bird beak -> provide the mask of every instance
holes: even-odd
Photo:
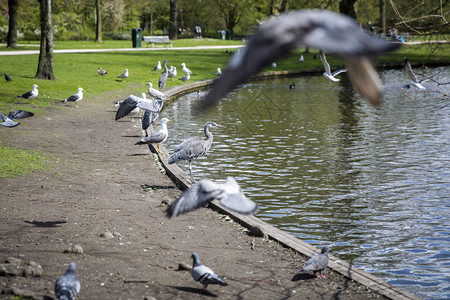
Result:
[[[168,120],[168,122],[173,123],[171,120]]]
[[[226,127],[222,125],[216,124],[217,127],[225,128]]]

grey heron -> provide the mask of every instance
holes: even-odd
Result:
[[[125,72],[117,76],[119,78],[125,79],[129,77],[129,74],[128,69],[125,69]]]
[[[67,270],[63,276],[59,277],[55,283],[55,294],[57,300],[64,300],[62,299],[70,300],[75,299],[80,291],[81,286],[80,281],[76,275],[75,270],[76,272],[76,266],[75,262],[71,262]]]
[[[329,258],[328,257],[328,252],[329,250],[327,246],[324,246],[322,249],[320,254],[315,255],[308,260],[303,267],[301,271],[304,272],[308,272],[313,271],[315,275],[318,271],[319,273],[320,274],[315,277],[319,278],[326,278],[323,274],[324,270],[328,265]]]
[[[208,267],[202,264],[201,263],[197,254],[193,253],[191,257],[192,259],[193,257],[193,265],[192,269],[191,274],[195,281],[200,283],[203,285],[202,288],[203,291],[206,291],[207,286],[210,284],[219,284],[223,286],[227,286],[228,284]]]
[[[62,100],[63,103],[70,102],[75,102],[75,107],[79,107],[77,103],[77,102],[82,100],[83,98],[83,93],[84,89],[80,87],[79,87],[76,94],[73,94],[64,100]]]
[[[32,90],[25,93],[21,95],[17,96],[17,98],[22,98],[31,100],[30,103],[30,104],[34,104],[33,99],[37,98],[39,93],[38,90],[38,85],[36,84],[34,84]]]
[[[163,63],[164,68],[164,72],[161,75],[159,79],[158,88],[160,89],[164,88],[167,82],[168,75],[167,60],[164,60]]]
[[[98,74],[102,76],[107,74],[109,73],[105,70],[103,70],[100,66],[98,69]]]
[[[416,75],[413,71],[410,63],[406,57],[404,57],[405,68],[411,78],[412,79],[411,84],[415,86],[419,89],[423,90],[427,89],[421,84],[431,79],[433,78],[431,77],[429,77],[419,81]]]
[[[258,204],[247,198],[243,193],[239,185],[234,178],[228,177],[224,183],[216,183],[210,180],[204,179],[195,184],[187,190],[173,203],[171,205],[167,211],[167,217],[174,218],[179,215],[194,210],[215,199],[219,200],[221,205],[236,212],[247,215],[255,213],[258,209]]]
[[[161,124],[159,130],[154,133],[151,134],[147,137],[145,137],[140,141],[136,143],[137,145],[148,144],[157,144],[157,150],[159,153],[163,153],[160,151],[160,143],[164,142],[167,139],[168,135],[167,123],[173,121],[166,119],[168,118],[162,118],[161,120]]]
[[[226,71],[222,77],[213,84],[212,88],[202,103],[202,108],[208,108],[250,76],[256,73],[265,66],[287,54],[301,45],[331,51],[345,59],[350,79],[359,92],[373,104],[377,105],[381,103],[381,82],[367,57],[377,54],[394,50],[398,48],[400,44],[392,43],[364,34],[355,20],[335,12],[319,10],[300,10],[289,13],[281,14],[277,17],[268,19],[259,26],[245,47],[235,54],[230,61]]]
[[[348,72],[347,71],[346,69],[340,69],[334,72],[331,72],[331,69],[329,63],[327,62],[325,54],[321,48],[319,52],[321,61],[324,67],[325,72],[323,74],[324,77],[330,80],[336,82],[340,80],[334,77],[338,75],[339,74],[344,72]]]
[[[169,160],[169,164],[172,164],[182,160],[187,160],[189,163],[189,169],[191,178],[194,183],[195,181],[192,174],[191,164],[193,160],[197,158],[206,154],[209,150],[212,144],[213,140],[213,136],[209,130],[212,126],[219,127],[225,127],[214,122],[207,122],[204,128],[204,133],[206,137],[206,141],[200,137],[193,137],[189,138],[184,141],[179,145],[175,147],[174,152],[171,156]]]

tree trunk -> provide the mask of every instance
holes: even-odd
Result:
[[[386,0],[379,0],[380,19],[380,23],[379,25],[381,28],[383,34],[386,35],[387,30],[386,25]]]
[[[341,0],[339,3],[339,12],[348,16],[354,19],[356,19],[356,13],[354,8],[354,4],[355,4],[357,0]]]
[[[280,12],[287,12],[289,4],[289,0],[282,0],[281,6],[280,8]]]
[[[172,41],[173,40],[177,39],[177,20],[178,14],[177,16],[178,8],[178,4],[177,0],[170,0],[170,14],[169,33],[169,37]]]
[[[95,1],[96,13],[96,42],[102,42],[102,20],[101,16],[102,12],[102,5],[101,0],[97,0]]]
[[[38,0],[40,3],[40,13],[41,35],[40,50],[38,68],[35,78],[40,79],[55,80],[53,72],[53,38],[51,16],[51,0]]]
[[[10,48],[17,48],[18,34],[17,35],[18,29],[18,24],[17,20],[18,16],[18,11],[19,1],[17,0],[8,0],[9,22],[8,32],[7,37],[7,47]]]

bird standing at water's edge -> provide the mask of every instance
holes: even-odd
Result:
[[[168,118],[162,118],[161,121],[160,129],[154,133],[149,135],[148,137],[144,137],[141,141],[137,142],[136,145],[149,144],[157,144],[157,149],[158,153],[162,153],[160,150],[160,143],[164,142],[167,139],[168,135],[167,123],[169,122],[172,123],[172,121],[167,119]]]
[[[167,82],[168,75],[167,60],[164,60],[163,63],[164,70],[159,79],[158,86],[159,89],[163,89],[165,86]]]
[[[329,11],[311,10],[301,10],[282,14],[277,17],[268,19],[259,26],[244,48],[232,57],[224,74],[214,84],[202,103],[202,108],[208,108],[250,76],[256,73],[266,66],[302,45],[330,51],[343,58],[346,62],[349,76],[351,81],[358,91],[374,105],[380,105],[382,96],[382,86],[379,78],[367,57],[397,49],[401,44],[393,43],[364,34],[355,20],[341,14]]]
[[[187,160],[189,163],[189,169],[192,182],[195,182],[192,172],[191,165],[193,160],[197,158],[206,154],[209,150],[212,144],[213,140],[213,136],[209,130],[212,126],[219,127],[225,127],[214,122],[208,122],[204,127],[204,132],[206,137],[206,141],[200,137],[193,137],[189,138],[184,141],[179,145],[175,147],[174,152],[170,157],[169,164],[172,164],[182,160]]]
[[[314,274],[318,273],[320,274],[315,277],[320,278],[326,278],[323,274],[324,270],[328,265],[329,258],[328,257],[328,252],[329,250],[327,246],[324,246],[322,249],[320,254],[315,255],[308,260],[303,267],[301,271],[304,272],[314,271]]]

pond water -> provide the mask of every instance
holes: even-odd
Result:
[[[385,101],[380,108],[374,108],[356,94],[344,74],[339,83],[330,83],[322,76],[310,76],[259,81],[246,84],[205,114],[197,114],[195,108],[201,97],[195,93],[183,96],[166,107],[162,115],[175,123],[169,125],[169,139],[164,143],[169,152],[186,138],[194,135],[203,136],[203,126],[208,121],[215,121],[227,128],[213,128],[214,140],[210,153],[194,162],[193,168],[195,179],[205,178],[223,180],[228,176],[235,177],[248,197],[260,204],[257,217],[317,247],[329,245],[333,254],[422,298],[429,299],[450,299],[450,96],[450,86],[428,83],[429,90],[422,91],[414,89],[404,91],[399,88],[409,81],[403,70],[384,71],[382,77],[385,82]],[[432,70],[439,73],[438,77],[449,82],[450,68],[443,67]],[[293,81],[297,87],[294,91],[288,88]],[[181,162],[179,166],[185,170],[189,164]]]

